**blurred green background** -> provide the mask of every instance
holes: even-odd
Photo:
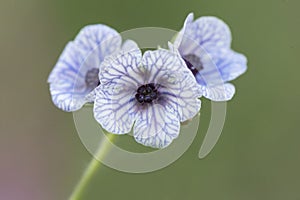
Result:
[[[225,0],[172,0],[154,0],[150,1],[134,0],[88,0],[84,1],[72,0],[25,0],[1,0],[0,5],[0,83],[1,92],[0,187],[0,200],[63,200],[67,199],[85,167],[92,158],[81,143],[74,126],[72,114],[63,112],[55,108],[51,101],[48,88],[47,77],[67,41],[72,40],[79,30],[87,24],[106,23],[121,32],[133,28],[150,26],[163,27],[179,31],[187,14],[192,11],[196,17],[211,15],[220,17],[230,25],[233,36],[233,49],[246,54],[249,61],[247,73],[234,82],[238,91],[234,99],[228,103],[227,118],[221,138],[209,156],[202,160],[198,160],[198,152],[208,125],[210,116],[210,101],[203,101],[201,125],[196,139],[186,153],[172,165],[162,170],[146,174],[126,174],[103,166],[91,181],[82,199],[87,200],[110,199],[180,200],[184,199],[227,200],[293,200],[300,199],[300,134],[299,130],[300,98],[299,82],[300,22],[300,1],[296,0]]]

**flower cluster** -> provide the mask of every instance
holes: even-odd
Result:
[[[180,129],[180,123],[193,118],[200,111],[201,105],[200,98],[203,96],[214,101],[226,101],[231,99],[235,92],[235,87],[228,82],[243,74],[247,68],[245,56],[231,50],[231,35],[230,30],[224,22],[214,17],[202,17],[194,21],[193,14],[189,14],[183,27],[177,35],[173,43],[169,43],[169,49],[160,48],[142,53],[137,44],[133,40],[122,41],[120,34],[113,29],[105,25],[91,25],[83,28],[75,39],[67,44],[48,79],[52,100],[57,107],[64,111],[70,112],[78,110],[86,103],[94,103],[94,116],[97,122],[106,130],[114,134],[126,134],[133,130],[135,140],[144,145],[156,148],[165,148],[178,136]]]

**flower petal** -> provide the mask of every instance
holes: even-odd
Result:
[[[191,75],[192,77],[192,73],[185,66],[185,64],[180,55],[176,51],[172,51],[164,49],[157,49],[159,50],[151,51],[146,51],[143,56],[143,66],[145,67],[147,75],[147,83],[160,83],[162,76],[163,78],[166,74],[177,73],[187,73]]]
[[[213,101],[227,101],[233,98],[233,97],[235,93],[235,89],[234,85],[230,84],[231,83],[225,83],[227,84],[212,86],[202,86],[202,90],[203,96]]]
[[[222,78],[225,82],[230,81],[235,79],[245,72],[247,69],[247,58],[242,54],[229,50],[225,50],[219,53],[221,54],[217,57],[213,57],[213,60],[217,67],[220,71]]]
[[[96,97],[94,107],[94,115],[96,120],[101,124],[103,128],[110,132],[118,134],[124,134],[129,132],[134,122],[138,107],[135,96],[138,86],[144,82],[144,74],[140,66],[141,60],[141,53],[139,49],[135,49],[128,52],[120,52],[116,54],[108,57],[101,63],[99,77],[100,75],[101,85],[96,90]]]
[[[142,57],[141,51],[139,49],[135,49],[127,52],[122,51],[115,55],[110,56],[105,59],[100,66],[100,72],[99,74],[102,86],[109,83],[119,84],[124,87],[129,87],[137,89],[139,85],[143,84],[145,77],[144,70],[143,66],[140,66]]]
[[[170,51],[161,49],[154,51],[149,51],[145,52],[144,56],[143,65],[146,66],[147,70],[148,83],[154,83],[160,85],[158,90],[160,94],[161,99],[158,103],[164,106],[168,106],[175,110],[178,114],[180,121],[185,121],[192,118],[200,111],[201,103],[198,98],[202,97],[200,88],[190,70],[186,67],[184,62],[179,55],[174,51]]]
[[[178,49],[181,43],[183,38],[185,35],[186,30],[188,26],[192,23],[194,19],[194,15],[193,13],[189,13],[184,22],[183,28],[179,31],[175,39],[174,43],[174,47]]]
[[[82,91],[75,91],[74,93],[74,84],[71,82],[63,80],[59,80],[54,83],[50,83],[50,91],[52,98],[53,103],[60,109],[64,111],[69,112],[75,111],[81,108],[87,101],[85,98],[85,96],[88,92],[84,90]]]
[[[87,95],[86,94],[84,98],[86,102],[93,103],[95,101],[96,95],[96,88],[94,89],[89,93]]]
[[[201,85],[208,85],[212,86],[215,85],[219,85],[232,80],[236,78],[245,72],[247,68],[247,60],[245,56],[241,54],[235,52],[231,50],[227,50],[223,49],[222,51],[219,51],[219,55],[214,57],[210,56],[209,54],[203,51],[197,51],[197,56],[199,56],[203,66],[203,68],[196,76],[197,82]]]
[[[127,40],[123,43],[122,47],[122,51],[126,52],[131,51],[138,51],[139,49],[139,48],[136,42],[132,40]]]
[[[167,81],[164,81],[164,87],[159,88],[159,92],[161,96],[163,105],[169,107],[170,107],[178,112],[178,116],[181,122],[191,119],[200,111],[201,106],[201,102],[199,99],[202,95],[201,87],[196,82],[194,77],[189,74],[177,73],[172,73],[172,76],[169,77]]]
[[[199,18],[193,22],[186,23],[184,29],[183,28],[184,33],[182,35],[178,40],[181,41],[179,46],[179,50],[182,55],[185,55],[193,53],[193,49],[191,47],[191,43],[195,43],[203,48],[208,52],[214,52],[219,49],[226,48],[230,48],[231,44],[231,33],[229,27],[221,20],[215,17],[209,17],[203,17]],[[188,16],[188,21],[190,21],[190,16]],[[177,43],[179,42],[175,42],[175,44]]]
[[[98,25],[89,25],[83,28],[76,37],[74,41],[80,48],[84,50],[89,52],[93,51],[97,48],[97,56],[100,61],[103,61],[106,56],[110,55],[120,49],[122,41],[121,37],[117,31],[105,25],[101,24],[96,24]]]
[[[50,84],[50,92],[52,96],[52,100],[57,107],[65,111],[69,112],[77,110],[82,107],[86,100],[84,96],[91,92],[91,88],[86,87],[85,80],[85,75],[80,71],[80,67],[85,59],[85,54],[75,43],[71,42],[65,48],[56,65],[50,75],[48,81]]]
[[[85,52],[80,49],[74,42],[69,42],[64,49],[61,55],[58,60],[57,64],[54,67],[48,78],[48,83],[55,82],[53,81],[60,80],[67,80],[71,81],[75,79],[78,76],[83,78],[84,74],[79,73],[79,69],[85,58]]]
[[[134,137],[137,142],[142,144],[148,146],[155,148],[163,148],[167,146],[178,136],[180,129],[180,123],[174,110],[172,110],[159,104],[153,104],[153,105],[146,107],[141,113],[135,124],[134,129]]]
[[[91,90],[95,89],[87,86],[85,82],[85,78],[88,71],[94,68],[98,69],[105,57],[120,50],[121,44],[121,36],[113,29],[104,25],[90,25],[83,28],[79,33],[73,42],[68,43],[54,68],[49,76],[48,81],[50,84],[50,91],[55,105],[65,111],[72,111],[77,110],[82,107],[83,104],[87,102],[92,102],[95,97],[95,93]]]
[[[124,134],[130,132],[137,114],[136,108],[135,93],[137,91],[126,88],[120,88],[114,84],[110,84],[110,86],[103,87],[101,84],[96,90],[96,96],[94,104],[94,115],[95,119],[99,122],[104,129],[112,133],[119,134]]]

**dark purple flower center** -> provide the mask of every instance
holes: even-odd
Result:
[[[204,68],[203,67],[203,66],[199,57],[193,54],[190,54],[186,55],[182,56],[182,57],[185,62],[187,66],[192,72],[195,75]]]
[[[142,104],[145,103],[150,103],[154,100],[158,98],[158,93],[157,88],[156,88],[154,83],[149,83],[151,84],[146,84],[141,86],[137,89],[137,93],[136,93],[135,97],[138,102]]]
[[[85,82],[87,86],[91,88],[96,88],[99,84],[100,86],[100,82],[98,74],[99,74],[99,69],[97,68],[93,68],[89,70],[88,70],[85,77]]]

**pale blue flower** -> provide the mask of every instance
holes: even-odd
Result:
[[[87,102],[93,102],[95,96],[93,91],[100,83],[98,73],[99,75],[99,66],[106,56],[110,55],[119,51],[122,43],[121,36],[113,29],[105,25],[100,24],[96,25],[90,25],[83,28],[76,37],[74,41],[69,42],[66,46],[58,60],[48,79],[48,83],[50,84],[50,91],[52,98],[52,100],[57,107],[67,112],[78,110]],[[136,46],[132,41],[124,42],[123,48],[130,48],[131,45]]]
[[[229,27],[221,20],[215,17],[202,17],[195,20],[192,12],[186,19],[184,25],[175,40],[174,45],[170,45],[170,48],[177,50],[185,61],[188,68],[191,70],[202,89],[203,96],[214,101],[226,101],[231,99],[235,92],[235,87],[227,82],[236,78],[245,72],[247,68],[247,60],[245,56],[231,50],[231,33]]]
[[[96,98],[94,104],[94,114],[95,118],[106,131],[116,134],[125,134],[130,132],[133,126],[133,134],[136,141],[144,145],[157,148],[163,148],[167,146],[178,136],[180,128],[180,123],[194,117],[199,112],[201,105],[201,101],[197,98],[201,97],[200,88],[191,72],[185,65],[179,54],[167,50],[161,49],[153,51],[146,51],[143,56],[140,50],[137,49],[133,51],[121,52],[120,54],[106,58],[101,64],[99,76],[102,84],[96,88]]]

